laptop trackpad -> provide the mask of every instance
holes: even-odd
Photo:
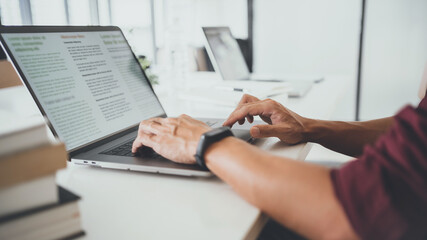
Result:
[[[231,129],[231,130],[235,137],[236,137],[245,141],[250,142],[250,141],[252,138],[250,134],[250,131],[245,129]]]

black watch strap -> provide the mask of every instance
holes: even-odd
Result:
[[[197,164],[201,166],[202,168],[207,169],[205,162],[204,156],[209,146],[225,138],[230,136],[234,136],[229,127],[220,127],[207,132],[202,135],[199,141],[196,151],[195,157]]]

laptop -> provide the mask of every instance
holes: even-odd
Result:
[[[238,44],[237,40],[233,37],[229,27],[202,27],[206,42],[206,47],[209,57],[216,72],[219,72],[223,80],[231,81],[234,80],[247,80],[263,82],[264,85],[270,82],[276,83],[276,87],[278,82],[286,82],[289,86],[287,92],[290,97],[303,97],[310,89],[314,82],[319,82],[324,79],[321,77],[316,77],[313,79],[308,80],[304,79],[284,79],[264,78],[251,74],[246,63],[242,52]],[[239,87],[237,82],[235,87]]]
[[[21,26],[23,27],[0,27],[0,40],[3,48],[10,58],[19,75],[33,97],[54,135],[65,143],[71,162],[105,168],[200,177],[212,176],[210,172],[195,165],[178,164],[168,160],[155,153],[152,149],[146,147],[136,156],[132,155],[131,150],[132,143],[137,135],[139,121],[153,117],[167,117],[164,110],[146,76],[119,27],[106,26],[80,27],[75,26],[57,27]],[[248,129],[232,129],[235,136],[248,141],[251,137]],[[222,126],[224,119],[201,119],[213,128]]]

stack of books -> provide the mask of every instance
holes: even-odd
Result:
[[[31,118],[22,119],[0,111],[0,168],[0,239],[73,239],[84,235],[81,226],[80,214],[78,204],[79,197],[56,184],[55,178],[57,170],[66,167],[67,155],[64,144],[50,139],[44,120]]]

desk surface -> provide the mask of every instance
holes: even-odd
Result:
[[[259,210],[246,202],[235,193],[232,188],[217,178],[193,178],[103,169],[93,167],[76,165],[69,163],[67,169],[59,171],[57,175],[57,182],[61,185],[82,196],[80,207],[82,217],[83,227],[87,232],[86,239],[249,239],[256,238],[267,219]],[[327,77],[324,82],[314,85],[306,97],[299,99],[283,99],[283,103],[291,109],[304,116],[324,119],[328,119],[332,113],[338,101],[347,81],[341,77]],[[159,91],[158,95],[168,114],[173,116],[179,113],[209,117],[227,116],[231,109],[217,106],[200,106],[200,109],[188,101],[175,98],[166,92]],[[256,143],[262,148],[274,154],[300,160],[304,160],[310,149],[310,144],[302,144],[294,146],[286,146],[274,138],[267,138]],[[22,89],[15,89],[12,94],[3,92],[0,96],[0,100],[14,98],[19,94],[21,103],[16,106],[12,103],[6,106],[18,110],[27,97]],[[32,110],[24,110],[28,113]]]

